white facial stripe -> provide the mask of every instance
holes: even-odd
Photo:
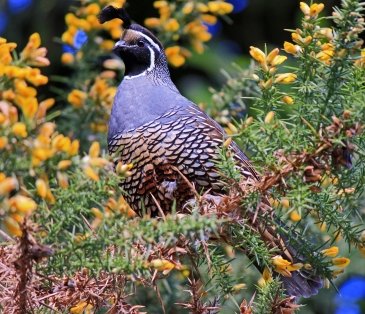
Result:
[[[154,69],[155,65],[155,54],[154,50],[149,47],[148,48],[150,52],[150,67],[149,65],[148,69],[137,75],[131,76],[125,76],[124,79],[131,79],[139,77],[144,76],[149,72],[150,72]]]
[[[149,47],[148,48],[150,51],[150,67],[145,71],[148,72],[149,72],[153,70],[155,66],[155,54],[154,50]]]
[[[137,31],[135,31],[139,34],[147,40],[148,40],[148,42],[152,45],[159,51],[161,51],[161,49],[158,44],[157,44],[149,37],[141,32]]]

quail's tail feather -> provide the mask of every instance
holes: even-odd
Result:
[[[290,272],[291,277],[287,277],[279,275],[287,294],[291,296],[308,298],[313,295],[316,295],[323,286],[323,278],[316,273],[314,268],[313,270],[302,269]],[[297,249],[294,248],[286,237],[279,232],[275,227],[267,225],[261,222],[266,220],[265,217],[261,217],[260,222],[256,219],[251,218],[250,216],[249,221],[257,232],[260,233],[262,239],[270,248],[274,248],[279,251],[278,254],[287,260],[293,263],[305,263],[305,258],[299,254]],[[280,225],[280,229],[285,228],[285,225],[276,218],[271,216],[270,220],[273,219]],[[297,247],[300,247],[303,240],[296,238]]]

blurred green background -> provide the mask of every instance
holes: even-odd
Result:
[[[287,28],[294,29],[300,22],[299,0],[230,0],[235,6],[235,10],[229,20],[221,21],[209,31],[214,35],[204,55],[194,55],[182,68],[172,69],[172,75],[174,80],[185,95],[197,102],[209,102],[211,95],[207,88],[211,86],[217,88],[226,80],[219,69],[223,69],[229,72],[233,70],[232,62],[249,65],[248,49],[252,45],[262,48],[265,44],[269,47],[282,47],[284,41],[290,39],[290,33],[283,30]],[[62,47],[59,38],[65,29],[64,16],[72,6],[77,6],[78,1],[62,0],[0,0],[0,36],[18,44],[19,50],[24,47],[30,34],[34,32],[39,32],[43,41],[41,45],[48,48],[48,55],[51,61],[51,66],[43,70],[51,76],[60,75],[68,76],[70,69],[61,65],[60,59],[62,52]],[[351,252],[350,256],[352,260],[352,264],[336,284],[342,294],[337,294],[335,288],[324,290],[316,297],[305,303],[309,305],[302,308],[299,313],[319,313],[355,314],[365,313],[365,277],[357,274],[365,272],[365,259],[355,252]],[[139,0],[129,0],[128,5],[128,10],[133,19],[140,24],[146,17],[157,16],[157,12],[153,9],[153,1]],[[328,15],[334,5],[339,5],[339,0],[324,1]],[[46,87],[40,91],[47,96],[53,96],[53,92]]]

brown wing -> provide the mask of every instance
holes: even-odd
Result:
[[[223,131],[218,125],[195,106],[191,106],[187,109],[179,109],[170,111],[157,119],[134,130],[119,134],[113,137],[109,144],[110,153],[117,152],[117,162],[130,163],[134,165],[131,171],[131,176],[122,182],[121,186],[127,194],[126,198],[133,209],[140,213],[144,210],[153,215],[157,214],[158,205],[164,211],[169,212],[175,199],[179,208],[195,194],[187,180],[193,184],[198,192],[210,189],[220,193],[222,188],[214,163],[218,160],[218,148],[222,146],[223,136]],[[241,155],[238,147],[233,146],[232,149],[236,152],[242,166],[243,175],[257,176],[245,157]]]

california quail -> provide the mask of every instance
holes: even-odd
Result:
[[[163,47],[159,40],[148,30],[138,24],[132,24],[124,9],[119,9],[109,6],[102,10],[98,20],[103,23],[114,18],[122,18],[125,31],[113,50],[115,54],[121,57],[125,65],[125,74],[116,94],[109,123],[108,143],[109,153],[118,155],[118,160],[125,164],[133,163],[131,175],[120,184],[126,193],[127,202],[138,214],[147,213],[153,216],[158,214],[158,207],[165,212],[171,211],[174,201],[178,209],[194,196],[189,182],[193,183],[197,192],[210,190],[211,194],[222,194],[221,178],[216,168],[216,162],[219,158],[218,152],[225,139],[224,130],[193,103],[181,95],[171,80]],[[317,292],[319,286],[317,278],[302,278],[297,271],[292,282],[286,285],[292,295],[310,295]],[[255,181],[260,179],[246,156],[233,141],[230,146],[242,175]]]

